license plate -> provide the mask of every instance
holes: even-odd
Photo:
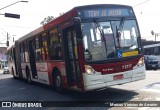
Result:
[[[121,75],[117,75],[113,76],[113,80],[116,80],[124,78],[123,74],[119,74]]]

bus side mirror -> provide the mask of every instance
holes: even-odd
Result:
[[[79,17],[74,17],[72,20],[76,23],[80,23],[81,22],[81,18]]]

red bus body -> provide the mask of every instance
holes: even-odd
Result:
[[[103,17],[99,14],[102,13],[104,17],[105,15],[109,18],[106,20],[110,20],[115,19],[111,22],[113,22],[119,19],[120,25],[122,20],[121,18],[127,16],[126,14],[125,8],[133,9],[131,7],[120,5],[95,5],[91,6],[85,6],[73,8],[73,9],[59,17],[41,27],[22,37],[17,40],[14,47],[8,49],[9,59],[9,64],[10,72],[15,76],[13,77],[18,77],[33,81],[46,84],[48,85],[55,86],[55,84],[59,91],[63,88],[68,89],[72,89],[82,91],[86,91],[98,89],[117,84],[121,84],[143,79],[145,78],[145,70],[144,59],[142,53],[135,49],[134,51],[127,51],[122,52],[118,51],[122,57],[116,56],[116,58],[109,58],[109,60],[103,60],[89,61],[85,59],[84,48],[84,44],[86,41],[83,42],[83,36],[86,31],[82,32],[83,24],[86,25],[85,22],[92,22],[93,18],[94,17],[99,20]],[[63,57],[62,59],[58,58],[53,60],[51,53],[56,53],[56,49],[52,49],[52,44],[57,45],[55,42],[62,44]],[[108,11],[100,10],[100,8],[111,8],[118,7],[117,9],[111,12],[110,16],[105,14]],[[125,16],[116,17],[115,14],[122,14],[116,10],[121,8]],[[96,57],[101,54],[99,52],[92,54],[92,58]],[[132,16],[125,19],[136,19],[134,15]],[[140,47],[137,49],[141,49],[141,45],[140,41],[136,44]],[[92,34],[91,36],[91,41],[93,41]],[[102,21],[106,21],[105,18],[103,18]],[[87,13],[86,9],[89,9],[88,13]],[[91,48],[91,44],[87,45]],[[81,14],[84,10],[84,15]],[[93,23],[96,27],[96,23]],[[91,29],[87,32],[91,32]],[[97,40],[97,43],[101,42]],[[119,42],[117,39],[115,42]],[[129,20],[126,22],[129,23]],[[95,10],[99,8],[99,10]],[[109,44],[107,48],[110,46]]]

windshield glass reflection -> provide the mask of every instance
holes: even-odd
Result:
[[[141,53],[139,50],[141,50],[140,46],[139,45],[139,34],[135,20],[126,20],[122,19],[118,21],[114,21],[100,22],[96,21],[87,23],[82,23],[83,39],[84,52],[86,61],[101,61],[110,59],[128,57],[137,55]]]

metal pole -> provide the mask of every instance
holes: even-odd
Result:
[[[1,10],[6,8],[19,2],[26,2],[27,3],[29,1],[19,1],[15,2],[11,4],[0,9]]]
[[[15,4],[19,2],[19,1],[16,2],[11,4],[0,9],[1,10],[10,6]]]
[[[6,46],[9,46],[9,35],[7,31],[7,39]]]
[[[7,42],[9,39],[9,35],[7,31]]]

